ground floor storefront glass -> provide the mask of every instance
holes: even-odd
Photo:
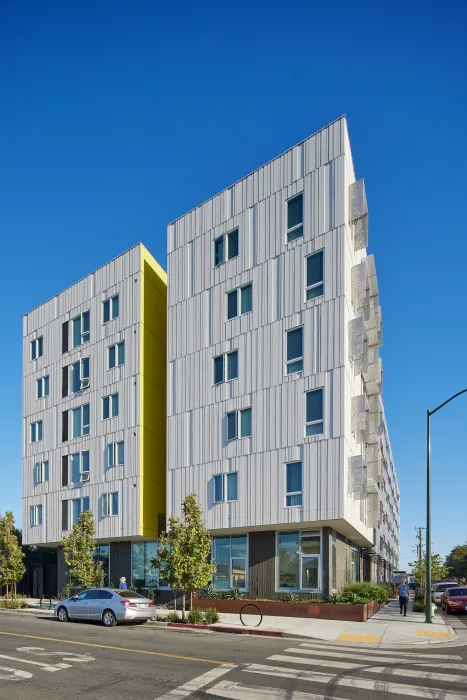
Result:
[[[279,590],[319,590],[320,586],[321,544],[321,531],[308,531],[306,532],[288,532],[278,533],[278,544],[277,548],[278,556],[278,578],[277,582]]]
[[[96,563],[99,562],[102,564],[102,568],[104,576],[104,581],[103,585],[107,588],[110,584],[109,566],[110,562],[110,545],[97,545],[93,553],[93,559]]]
[[[159,544],[159,540],[147,542],[132,542],[132,585],[138,588],[168,588],[167,583],[160,575],[159,569],[152,567],[152,561],[157,555]]]
[[[248,552],[248,540],[246,535],[240,536],[214,537],[212,547],[212,561],[215,566],[215,571],[212,582],[213,587],[218,590],[227,590],[231,588],[237,588],[241,590],[247,590]]]

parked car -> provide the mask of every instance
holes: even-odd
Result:
[[[440,582],[435,585],[433,593],[433,602],[437,605],[441,605],[441,601],[443,593],[446,589],[459,587],[459,584],[455,582]]]
[[[65,600],[58,603],[54,608],[54,613],[60,622],[66,622],[71,619],[92,620],[100,620],[105,627],[112,627],[119,623],[128,622],[143,624],[154,617],[154,602],[133,591],[123,590],[116,590],[108,588],[86,590]]]
[[[467,587],[462,587],[458,586],[445,589],[442,596],[441,605],[441,609],[446,611],[447,614],[454,612],[467,612]]]

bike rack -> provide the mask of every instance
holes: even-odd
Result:
[[[245,622],[243,621],[242,614],[246,607],[253,607],[257,609],[259,613],[260,617],[260,620],[257,625],[253,625],[256,627],[260,626],[262,622],[263,616],[261,609],[256,604],[248,603],[241,608],[240,613],[240,617],[241,623],[245,626],[247,626]]]
[[[52,609],[53,605],[52,602],[52,598],[48,596],[42,596],[40,599],[40,608],[43,609],[48,610]],[[47,600],[48,602],[48,608],[47,605]]]

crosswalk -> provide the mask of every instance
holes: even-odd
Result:
[[[368,648],[343,647],[314,643],[297,643],[294,639],[293,646],[286,647],[281,653],[273,654],[265,659],[265,663],[247,663],[237,667],[221,679],[201,691],[199,697],[203,695],[230,700],[330,700],[361,700],[362,695],[372,700],[388,700],[392,697],[413,697],[434,700],[467,700],[467,660],[458,654],[387,650]]]

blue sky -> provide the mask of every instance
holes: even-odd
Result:
[[[416,526],[425,524],[425,411],[467,385],[466,260],[467,55],[465,37],[467,10],[463,2],[321,3],[309,2],[163,3],[150,2],[3,2],[0,13],[0,233],[2,244],[0,285],[3,319],[0,348],[4,399],[0,404],[1,461],[0,512],[11,507],[20,520],[21,494],[21,318],[24,313],[140,240],[164,263],[167,223],[344,113],[348,118],[357,176],[366,180],[370,212],[370,251],[376,255],[384,323],[385,404],[402,497],[402,565],[411,560]],[[465,539],[467,397],[461,397],[433,418],[433,546],[443,554]]]

